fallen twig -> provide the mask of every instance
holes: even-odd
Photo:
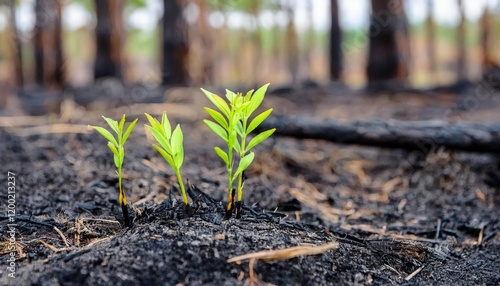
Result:
[[[418,268],[413,272],[407,276],[404,280],[407,281],[409,281],[425,268],[425,265],[422,265],[422,266]]]
[[[276,260],[286,260],[294,258],[300,256],[315,255],[323,253],[329,250],[339,248],[339,242],[332,242],[323,245],[315,246],[298,246],[277,250],[267,250],[251,253],[246,254],[234,257],[227,260],[228,263],[236,262],[245,260],[254,259],[267,261]]]

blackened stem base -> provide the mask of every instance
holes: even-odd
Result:
[[[184,205],[185,211],[185,212],[189,217],[193,215],[194,213],[194,211],[192,207],[188,204],[186,206],[186,204]]]
[[[230,200],[226,209],[226,214],[225,212],[224,220],[228,220],[232,217],[232,213],[234,209],[234,207],[235,191],[233,188]]]
[[[236,217],[237,219],[241,219],[242,213],[242,205],[243,205],[242,201],[237,201],[236,203],[235,201]]]
[[[125,223],[125,227],[131,227],[132,225],[129,215],[128,210],[128,206],[126,204],[122,204],[121,207],[122,207],[122,211]]]

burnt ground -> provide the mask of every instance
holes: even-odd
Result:
[[[222,164],[211,148],[222,143],[200,122],[205,117],[202,106],[207,103],[196,88],[167,92],[165,104],[130,104],[120,107],[105,101],[95,104],[89,112],[67,100],[62,106],[62,115],[2,117],[0,132],[2,207],[0,226],[2,239],[0,285],[235,285],[272,283],[278,285],[498,285],[500,281],[500,175],[498,155],[462,152],[437,148],[418,150],[385,149],[366,146],[344,145],[321,141],[275,137],[258,147],[255,161],[248,171],[244,198],[245,210],[242,219],[222,220],[226,183]],[[403,120],[436,119],[452,121],[464,120],[486,122],[500,120],[499,94],[477,94],[475,87],[462,95],[442,93],[437,94],[395,93],[369,96],[335,87],[311,88],[269,96],[263,105],[274,108],[276,114],[299,114],[346,119],[393,118]],[[182,125],[185,136],[186,157],[182,172],[201,192],[192,193],[194,214],[188,217],[180,206],[174,173],[150,145],[144,134],[144,112],[158,115],[166,109],[172,121]],[[141,119],[126,146],[124,186],[128,201],[141,212],[130,229],[124,229],[117,198],[117,181],[112,157],[100,135],[86,130],[86,124],[104,124],[101,115],[117,118],[123,113]],[[284,249],[299,245],[318,246],[334,242],[339,243],[331,249],[316,255],[281,256],[281,260],[257,260],[228,263],[229,258],[258,251]],[[7,171],[16,173],[15,279],[8,277],[9,241],[7,207]]]

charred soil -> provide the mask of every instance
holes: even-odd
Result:
[[[300,140],[275,136],[257,148],[255,161],[246,174],[243,218],[223,220],[226,199],[224,167],[211,148],[222,143],[200,123],[203,118],[203,96],[186,89],[184,97],[167,96],[164,104],[137,104],[98,111],[85,111],[78,107],[64,107],[62,111],[73,115],[59,118],[58,124],[49,126],[52,117],[3,117],[0,131],[1,171],[0,182],[7,188],[8,172],[15,173],[16,187],[15,210],[16,266],[15,279],[8,277],[7,262],[11,252],[8,248],[10,223],[7,211],[2,210],[0,226],[3,246],[0,285],[235,285],[272,283],[279,285],[498,285],[500,281],[500,172],[497,154],[451,151],[436,147],[419,150],[407,150],[336,144],[318,140]],[[379,118],[490,121],[500,121],[500,113],[495,94],[471,108],[464,108],[466,95],[399,94],[371,96],[357,94],[333,95],[327,89],[315,88],[279,96],[269,96],[265,107],[273,107],[277,114],[308,114],[319,118],[362,119]],[[159,115],[165,109],[172,121],[182,124],[185,135],[186,160],[183,166],[183,174],[191,183],[192,214],[188,215],[182,207],[174,173],[151,146],[144,134],[144,112]],[[112,156],[99,134],[86,130],[86,124],[102,124],[100,115],[117,118],[124,112],[129,120],[139,116],[139,123],[125,146],[124,189],[136,215],[132,228],[124,228],[118,201],[117,180]],[[314,251],[271,259],[264,258],[227,262],[231,257],[266,250],[286,249],[297,246],[320,246],[331,243],[337,245],[312,256]],[[1,193],[2,205],[8,201],[7,190]]]

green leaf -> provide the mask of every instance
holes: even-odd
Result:
[[[117,155],[119,154],[117,149],[116,149],[115,145],[114,145],[110,142],[109,141],[107,145],[108,147],[113,153],[113,154]]]
[[[245,116],[245,117],[249,117],[250,114],[247,114],[248,109],[252,103],[253,102],[245,102],[241,104],[240,104],[237,110],[237,112],[241,112],[242,113],[242,117]]]
[[[167,153],[172,154],[172,152],[170,144],[164,136],[164,135],[157,130],[150,126],[147,126],[155,138],[156,140],[163,148]]]
[[[227,165],[229,164],[228,160],[228,156],[226,152],[224,152],[221,148],[217,147],[214,147],[214,149],[216,153],[225,163]]]
[[[236,96],[237,95],[233,92],[227,89],[226,90],[226,97],[228,100],[228,101],[232,103],[234,99]]]
[[[223,116],[222,114],[217,111],[207,107],[204,107],[204,108],[211,117],[225,129],[227,130],[228,128],[228,124],[226,120]]]
[[[130,123],[127,129],[123,135],[122,140],[122,145],[124,145],[129,136],[134,128],[138,120],[138,118],[135,119],[135,120]]]
[[[251,101],[252,96],[254,91],[254,89],[250,90],[249,90],[244,97],[246,103],[247,102]]]
[[[177,169],[176,164],[171,156],[164,150],[159,146],[155,144],[153,144],[153,146],[164,158],[172,168]]]
[[[241,93],[238,93],[234,98],[232,102],[231,101],[231,105],[235,110],[239,110],[241,105],[242,105],[243,101],[244,101],[242,96]]]
[[[153,129],[161,131],[162,129],[161,125],[158,121],[158,120],[154,118],[150,115],[147,113],[145,113],[145,115],[147,119],[150,124],[150,127],[155,128]]]
[[[228,118],[230,117],[230,109],[228,105],[222,98],[217,95],[203,89],[201,89],[210,101]]]
[[[251,152],[250,153],[246,155],[240,160],[239,165],[236,171],[233,176],[233,180],[237,180],[236,179],[239,175],[241,173],[245,170],[247,169],[254,159],[254,154],[255,153]]]
[[[168,140],[170,140],[172,133],[171,129],[171,125],[166,113],[166,111],[164,111],[162,115],[162,117],[161,126],[162,126],[165,137]]]
[[[212,121],[208,120],[203,120],[206,125],[215,133],[219,136],[226,142],[228,142],[228,135],[226,131],[219,125]]]
[[[124,160],[124,155],[125,155],[124,151],[124,147],[122,146],[118,146],[118,154],[120,158],[119,157],[121,164],[122,164]]]
[[[116,146],[118,146],[118,142],[116,140],[110,132],[104,128],[97,126],[92,126],[95,130],[99,132],[102,136],[110,142],[114,144]]]
[[[183,163],[184,157],[184,150],[183,148],[175,155],[174,159],[176,163],[178,169],[180,169]]]
[[[233,148],[240,154],[242,153],[241,146],[238,140],[234,140]]]
[[[121,168],[122,162],[120,162],[119,156],[118,154],[114,154],[114,156],[113,156],[115,165],[119,170],[120,166]]]
[[[226,142],[229,144],[227,144],[229,148],[234,148],[235,141],[237,144],[237,134],[235,130],[232,130],[231,134],[228,139],[230,139]]]
[[[179,151],[183,149],[183,134],[179,124],[178,124],[172,134],[171,141],[170,140],[171,144],[172,154],[174,157]]]
[[[119,125],[119,129],[118,127],[120,134],[119,132],[120,136],[123,132],[126,119],[126,115],[124,113],[121,119]]]
[[[266,92],[269,85],[269,84],[270,83],[266,84],[260,88],[254,93],[252,97],[251,104],[247,110],[247,115],[249,115],[253,113],[261,104],[264,98]]]
[[[214,95],[214,99],[217,103],[217,105],[216,105],[222,113],[229,117],[229,116],[231,112],[228,104],[220,97],[216,95]]]
[[[276,129],[274,128],[269,130],[268,130],[261,133],[256,136],[251,140],[250,141],[245,151],[249,151],[250,150],[257,145],[261,143],[274,133]]]
[[[246,131],[247,134],[251,133],[256,128],[272,113],[273,109],[269,109],[265,111],[256,116],[249,125]]]
[[[242,137],[244,137],[246,135],[243,128],[243,124],[242,124],[241,120],[238,120],[234,126],[237,133],[239,135]]]
[[[102,116],[103,118],[108,124],[115,133],[118,134],[120,133],[120,129],[119,129],[117,121],[113,120],[113,119]]]

